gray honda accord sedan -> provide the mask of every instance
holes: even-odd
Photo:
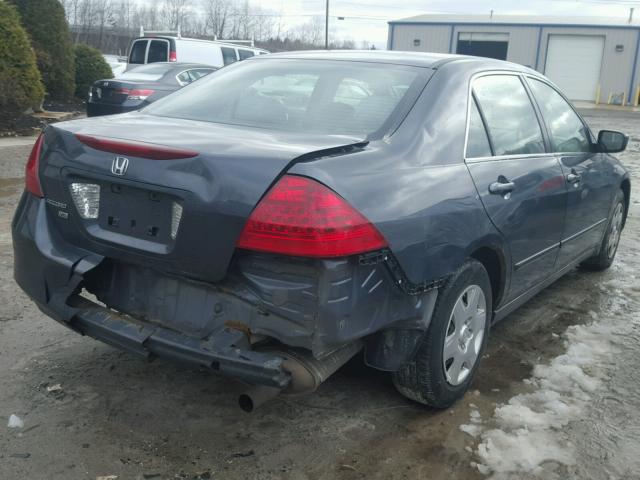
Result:
[[[162,357],[209,369],[245,382],[248,388],[238,401],[247,412],[279,393],[309,393],[359,351],[368,366],[390,373],[399,391],[411,399],[440,409],[451,405],[467,391],[488,342],[490,327],[574,267],[603,270],[612,264],[628,211],[630,186],[628,171],[611,154],[625,150],[628,138],[614,130],[594,134],[559,90],[541,74],[520,65],[473,57],[395,52],[340,52],[280,53],[257,57],[225,68],[135,113],[63,122],[47,127],[35,144],[26,168],[26,188],[12,223],[16,280],[43,312],[65,326],[146,359]]]

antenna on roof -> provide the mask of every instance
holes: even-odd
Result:
[[[628,22],[630,25],[633,21],[634,8],[632,7],[631,6],[629,16]]]
[[[493,11],[493,8],[490,12],[490,20],[493,20],[494,9]]]

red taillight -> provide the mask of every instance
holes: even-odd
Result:
[[[179,149],[158,145],[141,142],[117,140],[108,138],[79,134],[75,134],[76,138],[84,144],[95,149],[112,153],[156,160],[169,160],[195,157],[199,153],[191,150]]]
[[[386,240],[372,224],[341,197],[324,185],[305,177],[287,175],[282,177],[260,202],[250,216],[240,236],[237,247],[245,249],[296,256],[315,257],[341,257],[380,249],[387,246]]]
[[[44,197],[39,178],[39,164],[42,146],[44,139],[44,135],[41,133],[37,139],[31,151],[25,170],[25,189],[37,197]]]
[[[170,51],[169,60],[169,62],[177,62],[177,56],[176,51]]]
[[[121,88],[115,91],[118,94],[128,95],[128,99],[138,99],[143,100],[154,93],[154,90],[148,89],[133,89]]]

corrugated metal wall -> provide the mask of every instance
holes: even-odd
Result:
[[[580,35],[595,35],[606,36],[600,81],[602,102],[606,102],[610,93],[619,94],[625,92],[628,102],[632,103],[635,90],[640,82],[640,62],[636,58],[640,33],[638,29],[595,27],[567,27],[518,25],[514,26],[458,24],[454,25],[402,24],[391,24],[389,28],[389,39],[388,48],[393,50],[416,51],[427,51],[441,53],[456,53],[458,33],[509,33],[509,43],[507,60],[529,66],[544,74],[549,34]],[[623,46],[623,52],[615,51],[618,44]],[[420,46],[413,46],[416,39],[420,40]],[[634,65],[637,69],[634,75]]]
[[[449,53],[449,46],[452,26],[445,26],[435,25],[431,26],[419,25],[397,25],[392,27],[394,32],[390,32],[390,36],[393,42],[393,46],[392,50],[413,51],[418,51],[438,53]],[[420,46],[414,46],[414,40],[420,40]]]

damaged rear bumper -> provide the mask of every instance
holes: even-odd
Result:
[[[129,316],[119,314],[79,295],[86,275],[94,269],[103,261],[104,257],[73,247],[61,241],[47,225],[46,208],[43,200],[24,194],[12,226],[15,256],[14,265],[14,275],[18,284],[32,298],[43,313],[78,333],[89,336],[142,358],[149,360],[159,357],[196,367],[207,367],[224,375],[240,379],[248,383],[284,389],[289,384],[290,374],[282,368],[283,359],[275,355],[251,350],[246,332],[223,327],[204,338],[190,336],[153,323],[141,322]]]
[[[99,246],[100,254],[75,246],[64,240],[52,219],[46,200],[24,193],[12,225],[15,261],[14,274],[16,281],[47,315],[78,332],[148,359],[160,357],[209,368],[253,384],[285,388],[290,376],[282,367],[282,357],[253,350],[250,341],[264,339],[309,352],[313,358],[322,359],[344,346],[364,341],[367,364],[393,372],[411,358],[430,320],[437,294],[436,289],[417,295],[409,295],[400,289],[390,270],[384,263],[361,262],[356,258],[326,260],[284,259],[267,255],[239,253],[233,262],[225,279],[217,284],[198,282],[164,270],[161,262],[149,257],[136,259],[130,252],[105,252],[107,246]],[[79,295],[83,289],[96,296],[105,308]]]
[[[247,383],[285,389],[290,382],[290,374],[282,368],[283,359],[275,355],[271,355],[251,350],[246,333],[228,328],[223,328],[211,335],[206,339],[191,337],[159,326],[138,322],[134,319],[120,315],[80,297],[71,299],[77,309],[75,315],[66,323],[74,330],[150,361],[156,356],[192,366],[209,368],[226,376],[241,379]]]

